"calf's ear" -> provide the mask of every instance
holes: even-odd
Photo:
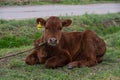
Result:
[[[45,26],[46,22],[43,18],[37,18],[36,21],[37,24],[42,24],[40,25]]]
[[[69,26],[72,22],[73,21],[69,19],[65,19],[67,20],[62,21],[62,26],[65,27]]]

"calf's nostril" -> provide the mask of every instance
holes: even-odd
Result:
[[[50,38],[50,42],[55,43],[57,42],[57,39],[55,38]]]

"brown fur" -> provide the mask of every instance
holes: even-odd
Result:
[[[36,48],[30,55],[27,56],[26,61],[27,64],[31,65],[39,63],[44,63],[47,68],[55,68],[66,65],[67,63],[69,68],[78,67],[89,66],[87,67],[93,66],[101,62],[102,62],[102,58],[106,51],[106,47],[105,43],[102,39],[97,36],[95,32],[90,30],[86,30],[82,32],[63,32],[61,31],[62,27],[66,27],[70,25],[72,21],[68,19],[63,21],[61,20],[57,17],[52,16],[45,21],[44,19],[40,18],[37,19],[37,23],[41,22],[40,23],[44,26],[45,26],[45,30],[43,36],[37,40],[35,42],[35,47],[37,47],[38,44],[46,40],[47,44],[40,48]],[[54,38],[52,43],[51,41],[52,37],[53,39]],[[53,45],[54,41],[56,43]],[[55,38],[56,42],[54,40]]]

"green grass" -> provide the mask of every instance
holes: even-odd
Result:
[[[40,1],[36,0],[32,1],[34,0],[29,0],[23,1],[25,0],[17,1],[13,1],[15,0],[11,1],[8,1],[0,2],[0,6],[7,6],[20,5],[39,5],[52,4],[70,4],[74,5],[79,4],[89,4],[102,3],[119,3],[120,1],[118,0],[56,0],[58,1],[54,0],[38,0]]]
[[[48,69],[43,65],[35,65],[31,66],[27,65],[24,63],[24,59],[29,53],[30,52],[16,56],[1,60],[0,61],[0,80],[119,80],[120,78],[120,25],[116,26],[108,26],[108,28],[104,28],[102,24],[102,21],[105,20],[109,20],[117,18],[120,19],[120,13],[115,13],[117,14],[96,15],[94,14],[90,15],[86,14],[82,16],[78,16],[68,17],[70,16],[65,17],[61,17],[62,19],[67,18],[69,18],[73,20],[73,22],[71,26],[67,28],[64,28],[64,31],[82,31],[88,29],[94,30],[98,35],[104,39],[107,45],[107,51],[104,57],[104,61],[96,66],[90,68],[86,67],[82,68],[75,68],[71,70],[67,69],[67,66],[61,68],[55,69]],[[4,56],[10,53],[18,52],[32,48],[32,41],[41,36],[42,32],[42,31],[37,30],[35,26],[36,26],[35,19],[30,19],[32,20],[10,20],[8,21],[4,20],[0,20],[0,57],[3,56]],[[4,43],[2,42],[3,40],[4,42]]]
[[[35,28],[34,27],[36,26],[35,21],[35,19],[31,19],[33,20],[19,20],[21,21],[9,20],[10,21],[0,20],[1,25],[0,23],[0,48],[5,48],[5,47],[9,48],[14,47],[18,47],[24,45],[31,45],[31,42],[37,38],[43,33],[39,31]]]
[[[36,28],[36,24],[35,19],[31,19],[29,20],[11,20],[7,21],[5,20],[0,20],[0,49],[3,48],[10,48],[24,46],[31,45],[33,41],[42,35],[42,31],[37,30]],[[65,17],[61,17],[64,19],[65,18],[70,18],[73,22],[73,23],[70,27],[66,28],[64,28],[64,31],[81,31],[87,29],[91,29],[95,31],[101,36],[111,34],[120,30],[120,27],[114,27],[112,26],[108,28],[104,28],[102,24],[103,19],[104,20],[108,20],[118,18],[120,19],[120,13],[116,13],[118,14],[112,14],[102,15],[98,15],[94,14],[90,15],[86,14],[82,16]]]

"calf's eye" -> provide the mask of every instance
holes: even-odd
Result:
[[[59,30],[63,29],[61,28],[61,27],[57,29]]]
[[[44,28],[47,29],[48,29],[48,27]]]

